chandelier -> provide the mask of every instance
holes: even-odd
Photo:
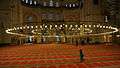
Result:
[[[119,31],[118,30],[118,29],[114,27],[110,26],[100,25],[101,24],[95,25],[89,25],[81,24],[83,25],[68,24],[70,25],[66,24],[62,24],[58,25],[57,24],[53,25],[49,24],[51,25],[40,24],[42,25],[35,25],[37,26],[33,25],[29,26],[25,25],[26,26],[21,26],[10,28],[6,30],[6,33],[18,36],[24,36],[28,37],[29,36],[33,37],[37,36],[44,37],[54,37],[58,36],[62,37],[66,36],[67,37],[71,37],[86,36],[91,36],[102,35],[106,35],[111,34]]]

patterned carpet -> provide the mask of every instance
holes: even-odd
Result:
[[[120,45],[103,45],[105,44],[97,45],[79,45],[79,46],[63,44],[26,44],[22,45],[12,46],[0,47],[0,68],[120,68]],[[83,62],[80,62],[80,59],[79,50],[82,49],[85,56]]]

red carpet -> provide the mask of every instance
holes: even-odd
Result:
[[[104,67],[109,66],[107,67],[112,67],[116,66],[120,67],[120,49],[119,51],[120,46],[118,45],[109,45],[111,46],[103,45],[89,45],[81,46],[77,47],[73,45],[59,44],[59,46],[56,45],[58,44],[36,44],[32,45],[23,45],[15,46],[1,47],[0,50],[0,68],[91,68]],[[85,56],[84,59],[86,59],[82,62],[80,62],[79,51],[81,49],[82,49]]]

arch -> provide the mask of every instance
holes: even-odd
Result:
[[[38,22],[38,15],[33,12],[26,12],[25,14],[24,12],[23,18],[23,22],[28,22],[26,23],[34,22],[34,23]]]

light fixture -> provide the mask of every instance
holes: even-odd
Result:
[[[17,27],[17,30],[19,30],[19,27]]]
[[[75,31],[78,30],[76,31],[81,32],[83,29],[83,27],[84,29],[85,31],[84,30],[83,35],[87,35],[89,32],[89,35],[104,35],[113,33],[118,32],[118,29],[114,27],[110,26],[101,25],[100,24],[98,28],[97,25],[87,25],[83,24],[85,25],[80,25],[80,27],[77,26],[79,25],[75,25],[75,26],[74,28],[72,24],[68,24],[70,25],[68,30],[70,33],[71,30]],[[14,35],[23,36],[35,36],[35,34],[39,34],[41,33],[37,31],[40,31],[37,29],[46,30],[44,29],[43,29],[42,25],[38,25],[41,27],[35,26],[35,27],[34,29],[34,25],[30,26],[25,25],[27,26],[14,27],[6,30],[5,29],[6,33]],[[19,33],[19,30],[33,30],[30,32],[34,34],[32,35],[24,34],[23,32],[23,35],[20,31]],[[98,33],[94,33],[94,29],[93,31],[94,27],[96,29],[102,30],[106,29],[105,30],[107,29],[109,31],[103,32],[105,31]],[[64,26],[62,25],[59,26],[59,28],[57,24],[53,26],[51,24],[49,29],[48,27],[48,29],[52,30],[51,29],[52,26],[54,28],[55,27],[59,29],[60,29]],[[44,26],[46,29],[48,26],[44,24]],[[68,27],[68,25],[67,24],[63,24],[66,25],[64,27]],[[91,26],[93,26],[92,28],[91,30]],[[82,33],[78,33],[76,34],[80,34]],[[84,26],[85,27],[86,27],[85,29]],[[62,28],[64,29],[66,28]],[[71,36],[73,36],[72,34]]]
[[[71,4],[69,4],[69,7],[71,7]]]
[[[40,28],[42,28],[42,25],[40,25]]]
[[[83,25],[80,25],[80,27],[83,27]]]
[[[47,6],[47,3],[45,2],[43,2],[43,6]]]
[[[70,27],[73,27],[73,25],[70,25]]]
[[[75,4],[73,4],[73,7],[75,7]]]
[[[59,26],[62,27],[62,25]]]
[[[44,27],[47,28],[47,25]]]
[[[78,27],[78,25],[75,25],[75,27]]]
[[[38,28],[38,26],[35,27]]]
[[[28,3],[28,0],[26,0],[26,3]]]
[[[26,27],[29,29],[29,26]]]
[[[19,28],[22,29],[22,27]]]
[[[85,25],[85,28],[87,28],[87,25]]]
[[[69,5],[65,4],[66,7]]]
[[[33,28],[33,26],[30,27]]]
[[[91,25],[89,25],[89,28],[91,28]]]
[[[50,1],[49,6],[52,7],[53,5],[53,1],[51,0]]]
[[[30,0],[30,5],[32,5],[32,0]]]
[[[66,29],[68,26],[69,25],[65,25]]]
[[[34,5],[38,4],[36,3],[38,2],[34,1]]]
[[[57,1],[56,3],[56,7],[59,7],[59,3]]]
[[[54,26],[57,27],[57,25]]]

